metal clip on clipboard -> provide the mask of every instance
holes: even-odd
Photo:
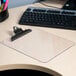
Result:
[[[22,29],[15,26],[13,28],[15,35],[11,37],[11,41],[13,41],[17,39],[26,34],[31,32],[33,30],[29,29],[23,30]]]

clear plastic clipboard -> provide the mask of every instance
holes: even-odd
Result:
[[[26,55],[32,58],[41,62],[47,62],[51,60],[62,53],[63,52],[65,51],[74,45],[74,43],[73,42],[68,40],[52,34],[47,32],[43,31],[42,30],[33,28],[32,31],[33,32],[27,33],[29,34],[25,35],[18,39],[14,41],[11,41],[10,38],[7,39],[1,42],[2,44],[6,46],[19,52],[23,54],[24,55]]]

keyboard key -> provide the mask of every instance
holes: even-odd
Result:
[[[46,12],[46,10],[45,10],[41,9],[43,10],[39,9],[34,9],[33,12]]]
[[[60,11],[50,10],[46,11],[49,13],[56,13],[60,14]]]
[[[67,14],[70,15],[68,14],[75,15],[75,12],[69,12],[63,11],[62,14]]]

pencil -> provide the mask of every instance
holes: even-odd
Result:
[[[1,11],[1,6],[0,8],[0,13]]]
[[[4,7],[4,3],[2,3],[1,8],[1,13],[3,11]]]

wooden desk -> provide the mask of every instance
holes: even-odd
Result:
[[[76,76],[76,45],[72,47],[63,53],[47,63],[42,63],[31,58],[22,54],[21,54],[18,52],[5,46],[1,44],[0,45],[0,66],[10,64],[33,64],[43,66],[54,70],[60,73],[64,76]],[[10,15],[8,19],[5,21],[1,23],[0,24],[0,41],[4,40],[9,37],[10,37],[12,33],[11,32],[13,26],[18,26],[24,28],[29,28],[29,27],[33,28],[33,26],[22,26],[18,25],[18,22],[21,16],[25,10],[28,6],[42,7],[46,7],[38,3],[36,3],[36,4],[24,6],[15,8],[9,9],[9,15]],[[76,43],[76,31],[70,30],[58,29],[52,28],[36,27],[37,28],[48,32],[59,36],[67,39],[72,41]]]

